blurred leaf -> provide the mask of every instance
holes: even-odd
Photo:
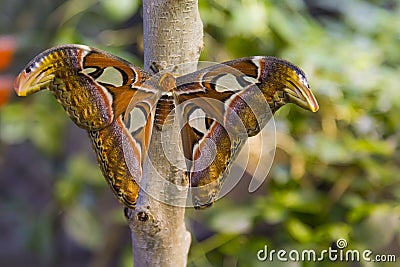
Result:
[[[364,220],[354,229],[354,233],[357,239],[367,244],[369,248],[376,251],[381,249],[388,245],[392,242],[394,237],[399,234],[400,230],[400,206],[395,209],[389,205],[384,204],[372,206],[369,212],[369,216]]]
[[[219,213],[211,219],[210,224],[212,228],[220,232],[225,233],[243,233],[247,231],[251,228],[253,217],[254,219],[254,210],[247,208],[236,208]]]
[[[29,240],[29,244],[30,248],[38,254],[45,258],[46,261],[52,261],[52,255],[48,253],[52,251],[52,244],[51,239],[54,234],[54,229],[52,226],[52,221],[49,213],[46,213],[46,210],[41,212],[40,216],[35,216],[37,217],[32,218],[32,224],[28,226],[31,227],[30,232]]]
[[[322,208],[320,203],[323,203],[324,198],[316,192],[309,190],[302,190],[304,191],[298,190],[276,190],[273,197],[274,197],[277,204],[279,203],[285,209],[303,213],[307,213],[316,214],[320,213]]]
[[[78,243],[82,246],[88,249],[93,250],[99,249],[103,246],[104,234],[103,228],[101,229],[98,218],[97,218],[88,210],[81,206],[76,205],[72,207],[66,212],[64,221],[66,229],[70,237],[74,239]]]
[[[106,183],[97,164],[90,161],[87,155],[77,155],[72,157],[71,157],[67,163],[66,173],[62,175],[62,179],[57,180],[56,187],[56,195],[59,200],[62,204],[62,206],[70,206],[76,203],[78,198],[83,194],[89,194],[83,189],[88,186],[92,187],[98,187],[105,188]]]
[[[78,155],[71,157],[68,163],[67,168],[66,178],[70,179],[73,181],[84,181],[89,184],[93,186],[97,186],[101,185],[102,186],[105,182],[102,176],[99,168],[97,162],[90,161],[88,155],[84,154],[82,155]]]
[[[56,102],[51,94],[48,93],[34,96],[38,101],[31,107],[32,113],[28,115],[27,119],[31,120],[31,135],[30,137],[32,141],[40,150],[49,155],[54,155],[60,152],[62,145],[60,141],[64,135],[67,117],[64,111],[60,106],[58,102]]]
[[[75,28],[71,26],[72,27],[66,26],[68,27],[64,27],[57,32],[57,39],[56,37],[57,42],[53,44],[56,45],[58,45],[72,43],[80,43],[79,38],[79,37],[76,32],[76,30]]]
[[[103,5],[104,9],[109,16],[113,19],[117,21],[122,21],[127,19],[135,14],[139,7],[141,3],[139,0],[100,0],[101,4]]]
[[[350,240],[350,236],[352,232],[351,226],[350,225],[343,222],[339,222],[335,221],[334,222],[325,224],[318,227],[316,231],[314,231],[314,239],[321,240],[321,242],[328,241],[335,241],[341,238],[343,238],[347,240]]]
[[[349,221],[353,223],[356,222],[358,222],[363,219],[367,217],[371,213],[373,209],[373,205],[366,203],[362,203],[362,204],[357,207],[356,207],[349,212],[348,217]]]
[[[286,228],[289,234],[296,240],[301,243],[306,243],[310,241],[312,237],[312,229],[308,226],[299,220],[298,219],[292,218],[286,224]]]
[[[2,141],[11,144],[18,144],[22,142],[27,139],[30,135],[30,131],[29,120],[26,116],[26,109],[22,103],[14,103],[6,106],[1,109],[0,114],[0,137]]]
[[[231,9],[232,13],[232,20],[230,25],[227,25],[228,28],[233,28],[236,30],[233,33],[236,35],[243,35],[245,36],[250,35],[264,34],[267,30],[267,18],[268,18],[265,7],[263,2],[255,0],[246,0],[244,4],[238,4],[234,5],[235,8]]]
[[[87,0],[83,1],[79,0],[69,0],[64,2],[64,4],[59,7],[53,15],[54,16],[62,16],[62,19],[60,23],[62,25],[66,23],[74,17],[82,13],[87,10],[92,6],[97,3],[97,0]]]
[[[272,224],[280,223],[287,219],[289,215],[288,211],[287,210],[284,206],[275,205],[271,205],[271,203],[265,203],[262,211],[261,212],[262,217],[264,218],[267,223]]]
[[[129,246],[125,248],[121,257],[121,263],[119,267],[132,267],[133,257],[131,248]]]
[[[308,141],[307,145],[311,151],[316,154],[321,161],[329,163],[342,163],[350,161],[352,158],[352,151],[349,151],[348,146],[345,145],[343,141],[339,143],[337,139],[333,139],[328,136],[326,136],[322,134],[312,136],[313,140],[306,140]]]
[[[29,139],[40,149],[48,155],[53,155],[59,152],[61,147],[61,143],[60,141],[63,135],[66,120],[65,115],[60,106],[55,101],[51,95],[45,96],[43,95],[39,97],[32,96],[40,101],[35,102],[35,100],[28,105],[21,102],[10,104],[2,108],[0,115],[0,138],[5,142],[11,144],[17,144]],[[52,113],[49,110],[49,106],[44,103],[49,101],[56,106]]]

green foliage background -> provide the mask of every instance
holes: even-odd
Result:
[[[314,114],[289,105],[276,114],[278,151],[267,181],[256,193],[248,194],[246,182],[212,208],[205,211],[187,210],[187,224],[194,238],[188,266],[397,266],[396,263],[361,262],[259,262],[256,255],[266,244],[270,250],[313,249],[321,251],[335,245],[336,240],[343,237],[348,243],[348,249],[371,250],[376,254],[394,254],[400,263],[400,135],[398,119],[400,115],[400,0],[335,0],[278,0],[215,0],[200,2],[200,12],[205,28],[203,60],[218,61],[253,55],[272,55],[288,59],[305,70],[321,109]],[[42,93],[24,99],[14,98],[0,110],[0,227],[5,234],[0,240],[0,266],[25,266],[27,262],[34,266],[131,266],[130,239],[120,206],[112,196],[99,171],[85,133],[71,123],[62,109],[49,93]],[[132,0],[41,0],[29,1],[0,0],[0,34],[14,35],[20,44],[11,71],[14,76],[37,53],[53,45],[65,43],[83,43],[109,51],[140,65],[143,51],[140,2]]]

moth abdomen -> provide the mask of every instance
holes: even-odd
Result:
[[[156,107],[155,124],[158,128],[159,129],[163,129],[161,128],[165,125],[169,125],[173,124],[174,120],[175,110],[175,105],[172,96],[167,95],[163,95],[159,100]]]

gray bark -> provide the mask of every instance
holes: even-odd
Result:
[[[145,163],[136,210],[127,210],[127,215],[132,237],[132,245],[135,267],[148,266],[186,266],[188,253],[191,241],[190,233],[186,229],[184,218],[187,189],[187,182],[183,175],[184,159],[179,149],[181,141],[177,124],[163,129],[163,133],[156,128],[153,129],[152,138],[148,154],[149,158]],[[149,71],[150,66],[154,63],[163,68],[189,62],[194,62],[198,60],[203,43],[202,24],[198,13],[197,0],[143,0],[144,54],[145,69]],[[197,66],[193,64],[180,67],[174,72],[184,73],[194,71]],[[170,185],[171,184],[183,186],[181,189]]]

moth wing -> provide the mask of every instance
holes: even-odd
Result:
[[[264,97],[257,85],[257,80],[240,71],[240,68],[233,68],[223,63],[200,70],[190,74],[178,77],[176,95],[177,106],[180,107],[182,136],[182,143],[185,156],[187,160],[188,174],[192,188],[192,200],[195,207],[200,208],[210,206],[215,200],[221,188],[222,183],[228,174],[232,163],[249,136],[257,134],[262,126],[266,124],[266,113],[269,109]]]
[[[114,193],[121,202],[130,208],[134,208],[138,194],[144,155],[147,151],[153,118],[153,114],[147,111],[146,103],[155,101],[156,89],[142,85],[150,76],[139,68],[120,58],[102,51],[82,45],[66,45],[49,49],[34,58],[18,76],[14,85],[18,95],[25,96],[43,89],[49,89],[64,108],[69,116],[76,125],[88,131],[98,161],[103,174]],[[141,109],[145,110],[141,117],[137,111]]]
[[[25,96],[43,89],[50,89],[75,124],[80,127],[87,130],[98,130],[107,126],[118,116],[124,112],[135,91],[134,87],[141,84],[149,75],[139,68],[122,59],[103,51],[81,45],[65,45],[48,49],[34,58],[19,75],[15,81],[14,86],[18,95]]]

